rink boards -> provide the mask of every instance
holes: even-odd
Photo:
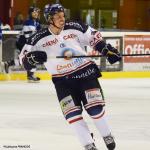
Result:
[[[102,78],[150,78],[150,72],[102,72]],[[5,74],[0,74],[0,79],[1,81],[10,80],[25,80],[27,79],[26,74],[25,72],[11,72],[13,73]],[[43,72],[36,72],[35,75],[39,77],[43,80],[49,80],[51,79],[51,75],[47,72],[45,71]]]

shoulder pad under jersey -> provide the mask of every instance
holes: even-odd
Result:
[[[87,31],[88,27],[89,26],[81,22],[73,21],[69,21],[65,23],[64,31],[65,30],[72,29],[80,31],[84,33]]]
[[[51,34],[48,29],[49,28],[44,28],[42,29],[41,29],[35,33],[30,37],[28,38],[27,43],[27,44],[31,45],[35,45],[39,40],[47,36],[51,35]]]

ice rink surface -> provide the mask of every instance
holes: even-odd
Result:
[[[1,81],[0,84],[0,150],[83,150],[79,142],[74,134],[67,124],[61,112],[57,99],[54,88],[51,81],[41,81],[41,83],[26,83],[26,81]],[[147,79],[100,79],[100,82],[103,88],[105,96],[106,102],[106,110],[108,117],[108,121],[111,126],[114,135],[116,140],[117,145],[116,150],[150,150],[150,78]],[[96,144],[99,150],[107,150],[102,139],[91,120],[84,111],[84,115],[89,125],[90,129],[95,135]],[[20,149],[19,145],[25,147]]]

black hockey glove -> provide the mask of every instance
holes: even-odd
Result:
[[[27,53],[23,59],[23,64],[25,69],[27,70],[31,70],[33,67],[34,69],[37,64],[42,64],[47,61],[47,56],[46,52],[42,51],[34,51]]]
[[[113,64],[117,62],[117,61],[121,61],[122,58],[120,54],[117,49],[113,47],[109,44],[106,44],[104,48],[102,49],[101,53],[104,57],[105,55],[110,64]]]

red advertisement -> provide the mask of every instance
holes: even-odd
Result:
[[[150,35],[126,35],[124,38],[124,54],[150,54],[150,39]],[[150,61],[150,55],[148,57],[148,55],[146,56],[128,56],[124,57],[124,62],[127,63],[149,63]]]

